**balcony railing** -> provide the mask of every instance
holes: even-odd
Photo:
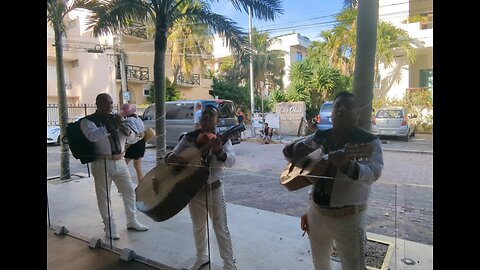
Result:
[[[144,67],[131,65],[126,65],[125,70],[126,68],[126,74],[127,80],[148,81],[149,81],[149,69],[148,67]],[[121,79],[120,67],[118,66],[117,65],[116,79]]]
[[[137,23],[132,26],[124,28],[123,31],[124,34],[134,36],[140,38],[147,39],[146,26],[140,23]]]
[[[188,78],[184,76],[184,74],[180,72],[177,76],[176,81],[177,84],[190,85],[200,85],[200,78],[201,78],[200,74],[193,74],[189,77]]]

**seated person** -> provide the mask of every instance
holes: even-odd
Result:
[[[268,144],[269,144],[269,139],[270,141],[273,135],[273,128],[269,127],[267,122],[266,124],[265,122],[264,127],[264,128],[260,131],[262,135],[263,143]]]

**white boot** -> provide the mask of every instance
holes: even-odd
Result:
[[[209,264],[209,262],[208,257],[197,257],[195,261],[192,265],[187,268],[182,268],[182,270],[197,270],[208,264]]]
[[[133,194],[136,194],[133,192],[131,193],[126,193],[122,194],[123,196],[123,203],[125,207],[125,214],[127,217],[127,229],[132,230],[140,231],[144,231],[148,230],[148,227],[139,222],[138,223],[137,215],[136,211],[137,207],[135,203],[135,198]],[[132,185],[128,186],[126,187],[132,187],[130,186]]]
[[[127,230],[128,229],[139,231],[145,231],[149,229],[148,227],[140,223],[137,219],[133,219],[132,221],[128,222],[127,226]]]
[[[111,226],[109,226],[109,222],[107,221],[103,223],[105,224],[105,226],[104,230],[106,234],[106,237],[114,240],[118,240],[119,238],[119,233],[117,232],[115,223],[112,220]]]

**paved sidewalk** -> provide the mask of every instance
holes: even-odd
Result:
[[[239,269],[252,270],[274,269],[279,270],[312,270],[313,266],[309,248],[308,238],[301,236],[298,218],[248,207],[227,203],[228,220],[234,249]],[[138,214],[140,221],[151,228],[146,232],[126,231],[126,222],[121,195],[112,191],[112,207],[121,239],[113,242],[114,247],[120,251],[126,248],[133,250],[137,255],[139,260],[146,261],[160,269],[177,269],[190,265],[195,255],[191,223],[187,208],[172,218],[164,222],[155,222],[142,213]],[[87,242],[94,238],[98,238],[109,245],[109,241],[104,237],[103,226],[97,208],[93,182],[93,178],[80,178],[69,182],[51,181],[47,182],[48,199],[50,208],[49,217],[52,227],[64,226],[73,234]],[[384,241],[393,244],[395,249],[392,255],[388,268],[392,270],[402,269],[427,270],[433,269],[433,246],[425,245],[375,234],[367,233],[368,238]],[[212,228],[210,228],[212,269],[221,269],[221,263],[215,238]],[[48,253],[49,258],[54,260],[61,265],[69,265],[69,257]],[[341,270],[339,262],[332,261],[333,266],[332,270]],[[403,262],[415,262],[412,266]],[[50,242],[61,245],[62,241]],[[68,269],[86,269],[73,267]],[[91,264],[96,264],[93,258]],[[120,269],[134,269],[132,268],[116,268]],[[84,249],[89,249],[87,244]]]

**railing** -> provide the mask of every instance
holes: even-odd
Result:
[[[95,112],[96,108],[96,104],[81,104],[77,105],[73,104],[67,104],[67,110],[69,118],[68,117],[68,122],[72,122],[77,120],[79,118]],[[47,104],[47,126],[55,125],[59,125],[59,117],[58,104]],[[117,104],[113,107],[118,111],[119,106]]]
[[[179,72],[177,76],[176,81],[177,84],[192,85],[200,85],[200,78],[201,78],[200,74],[193,74],[188,78],[185,77],[183,73]]]
[[[126,68],[125,66],[127,80],[150,81],[149,80],[149,69],[148,67],[144,67],[131,65],[126,65]],[[117,65],[116,72],[116,79],[121,79],[120,67],[118,66]]]
[[[145,25],[139,24],[137,24],[137,25],[125,28],[124,28],[123,32],[125,35],[129,35],[145,39],[147,39],[147,36],[146,29]]]

